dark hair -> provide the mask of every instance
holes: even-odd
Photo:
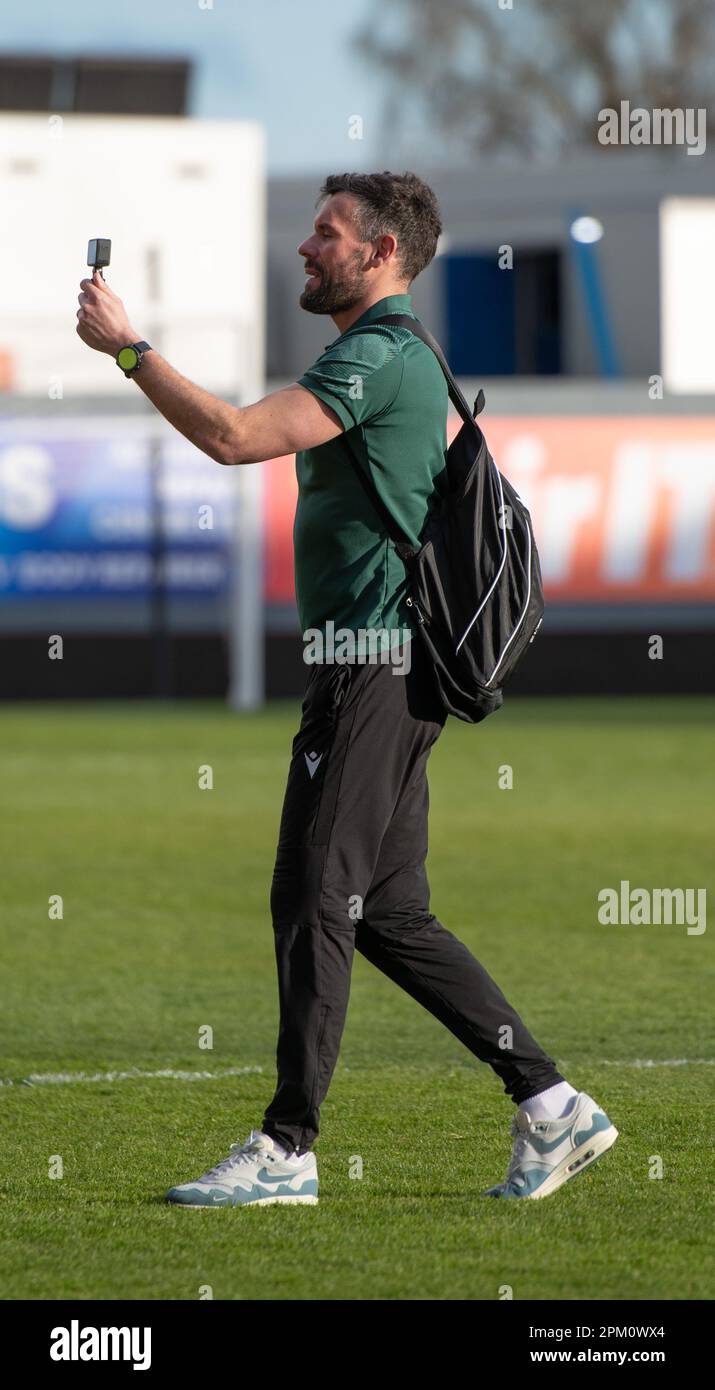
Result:
[[[401,175],[386,171],[372,174],[348,173],[329,176],[322,186],[318,204],[325,197],[342,192],[354,195],[357,200],[356,226],[361,239],[366,242],[376,240],[388,233],[395,234],[398,245],[397,254],[406,279],[410,282],[433,260],[442,226],[439,206],[433,190],[414,173],[407,171]]]

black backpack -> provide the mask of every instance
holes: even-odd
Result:
[[[434,351],[448,384],[449,396],[464,422],[446,452],[447,489],[436,497],[422,533],[420,546],[415,548],[397,525],[356,456],[350,455],[354,469],[406,566],[411,581],[407,599],[432,662],[440,696],[448,713],[475,724],[502,705],[502,686],[513,673],[542,622],[544,603],[540,566],[529,514],[510,482],[499,473],[475,418],[486,403],[481,389],[476,399],[473,415],[450,370],[440,346],[419,321],[407,315],[395,314],[378,319],[361,333],[379,324],[392,324],[408,328]]]

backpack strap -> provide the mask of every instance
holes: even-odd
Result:
[[[360,329],[360,333],[364,333],[379,325],[388,324],[407,328],[427,345],[436,356],[447,382],[449,396],[464,422],[481,436],[474,418],[485,406],[484,392],[479,390],[472,412],[450,369],[440,345],[419,320],[408,315],[393,314],[387,315]],[[351,464],[365,492],[383,523],[388,535],[393,541],[402,559],[409,559],[417,553],[417,549],[397,524],[379,494],[371,477],[365,471],[356,455],[347,431],[342,437],[348,447]]]
[[[439,363],[446,380],[450,399],[465,423],[475,428],[474,417],[482,411],[485,405],[484,391],[479,389],[472,412],[452,373],[439,343],[417,318],[402,314],[392,314],[380,318],[359,331],[364,332],[369,328],[377,324],[390,324],[407,328],[431,349]]]

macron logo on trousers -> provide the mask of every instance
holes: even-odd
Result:
[[[51,1333],[50,1358],[56,1361],[131,1361],[135,1370],[147,1370],[151,1364],[151,1327],[105,1327],[97,1328],[90,1326],[80,1328],[78,1320],[71,1320],[69,1327],[55,1327]]]

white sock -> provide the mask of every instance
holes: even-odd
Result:
[[[556,1119],[565,1115],[573,1098],[579,1093],[566,1081],[562,1081],[526,1100],[520,1104],[519,1109],[527,1111],[531,1118],[538,1121]]]
[[[276,1157],[282,1160],[286,1159],[289,1155],[289,1151],[271,1136],[266,1135],[265,1137],[269,1139],[273,1146],[273,1151],[276,1155]]]

